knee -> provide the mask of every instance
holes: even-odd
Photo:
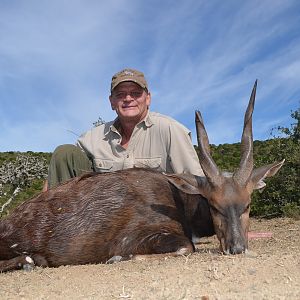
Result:
[[[75,153],[77,152],[81,152],[81,151],[77,146],[70,144],[65,144],[57,147],[54,151],[51,159],[57,161],[63,161],[67,160],[67,158],[71,156]]]
[[[63,145],[59,145],[54,151],[52,155],[58,156],[67,154],[77,150],[77,149],[79,150],[77,146],[70,144],[65,144]]]
[[[92,169],[92,163],[89,159],[86,153],[78,146],[70,144],[65,144],[57,147],[54,151],[52,155],[50,163],[50,167],[53,166],[58,167],[58,168],[67,166],[73,170],[77,170],[76,174],[79,175],[81,171],[82,170],[86,170],[91,171]]]
[[[51,168],[55,168],[55,169],[61,166],[68,164],[69,158],[71,158],[74,150],[73,149],[77,147],[74,145],[68,144],[64,144],[66,145],[61,145],[56,148],[52,154],[50,162],[50,166],[49,167],[51,171]]]

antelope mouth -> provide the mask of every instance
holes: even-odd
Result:
[[[238,243],[234,244],[227,246],[223,252],[226,255],[230,255],[243,254],[247,252],[247,246],[243,243]]]

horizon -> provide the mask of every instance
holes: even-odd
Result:
[[[43,2],[36,0],[0,2],[0,102],[0,152],[20,151],[51,152],[60,144],[75,143],[79,135],[90,129],[100,116],[105,121],[113,120],[116,116],[110,107],[108,98],[111,78],[113,74],[127,67],[138,69],[145,74],[152,97],[151,110],[167,115],[177,120],[191,130],[194,144],[196,140],[194,120],[194,111],[200,109],[211,145],[239,143],[242,134],[244,114],[254,82],[258,79],[255,110],[253,116],[253,130],[254,140],[271,139],[271,130],[279,126],[290,127],[293,121],[290,114],[298,108],[300,103],[300,2],[295,0],[237,1],[223,2],[215,0],[211,1],[185,0],[174,2],[169,0],[161,1],[113,0],[108,3],[93,0],[86,2],[75,0],[70,4],[66,1]]]

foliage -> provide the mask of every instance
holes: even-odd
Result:
[[[106,123],[105,120],[103,120],[100,116],[97,121],[93,122],[93,126],[96,127]]]
[[[273,177],[266,180],[267,185],[262,193],[255,191],[252,196],[251,215],[256,216],[272,217],[279,216],[291,216],[295,218],[300,218],[300,146],[299,129],[300,109],[291,113],[291,116],[296,122],[292,124],[290,128],[286,128],[279,126],[277,129],[279,136],[273,136],[273,139],[265,141],[254,141],[254,155],[255,167],[257,167],[285,159],[285,163],[278,173]],[[240,143],[234,144],[225,144],[217,146],[213,145],[211,147],[212,156],[220,169],[232,172],[238,167],[240,160]],[[286,137],[280,137],[283,133]]]
[[[0,213],[3,214],[3,213],[7,214],[9,210],[18,205],[19,203],[41,191],[43,183],[48,174],[48,165],[51,155],[48,153],[37,153],[29,152],[25,153],[15,152],[6,152],[0,154]]]
[[[292,111],[291,114],[291,116],[294,120],[295,118],[295,123],[292,123],[290,127],[290,128],[279,126],[277,127],[277,131],[280,133],[282,133],[293,140],[297,142],[298,141],[299,143],[300,137],[300,109],[299,107],[296,111]]]
[[[265,158],[265,163],[270,163],[285,158],[285,162],[282,168],[277,175],[268,180],[267,187],[261,194],[255,193],[253,197],[253,214],[258,215],[264,214],[267,216],[279,216],[287,214],[287,208],[292,206],[300,208],[300,155],[299,157],[300,149],[300,143],[290,138],[277,138],[270,141],[267,141],[268,147],[263,155],[258,156],[256,161],[260,165],[262,165],[262,159]]]

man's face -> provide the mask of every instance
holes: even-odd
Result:
[[[137,123],[144,119],[147,113],[149,105],[150,105],[151,99],[150,93],[148,93],[141,87],[137,84],[133,82],[123,82],[118,85],[115,88],[112,92],[111,96],[109,97],[111,104],[112,109],[115,110],[121,120],[134,121]]]

